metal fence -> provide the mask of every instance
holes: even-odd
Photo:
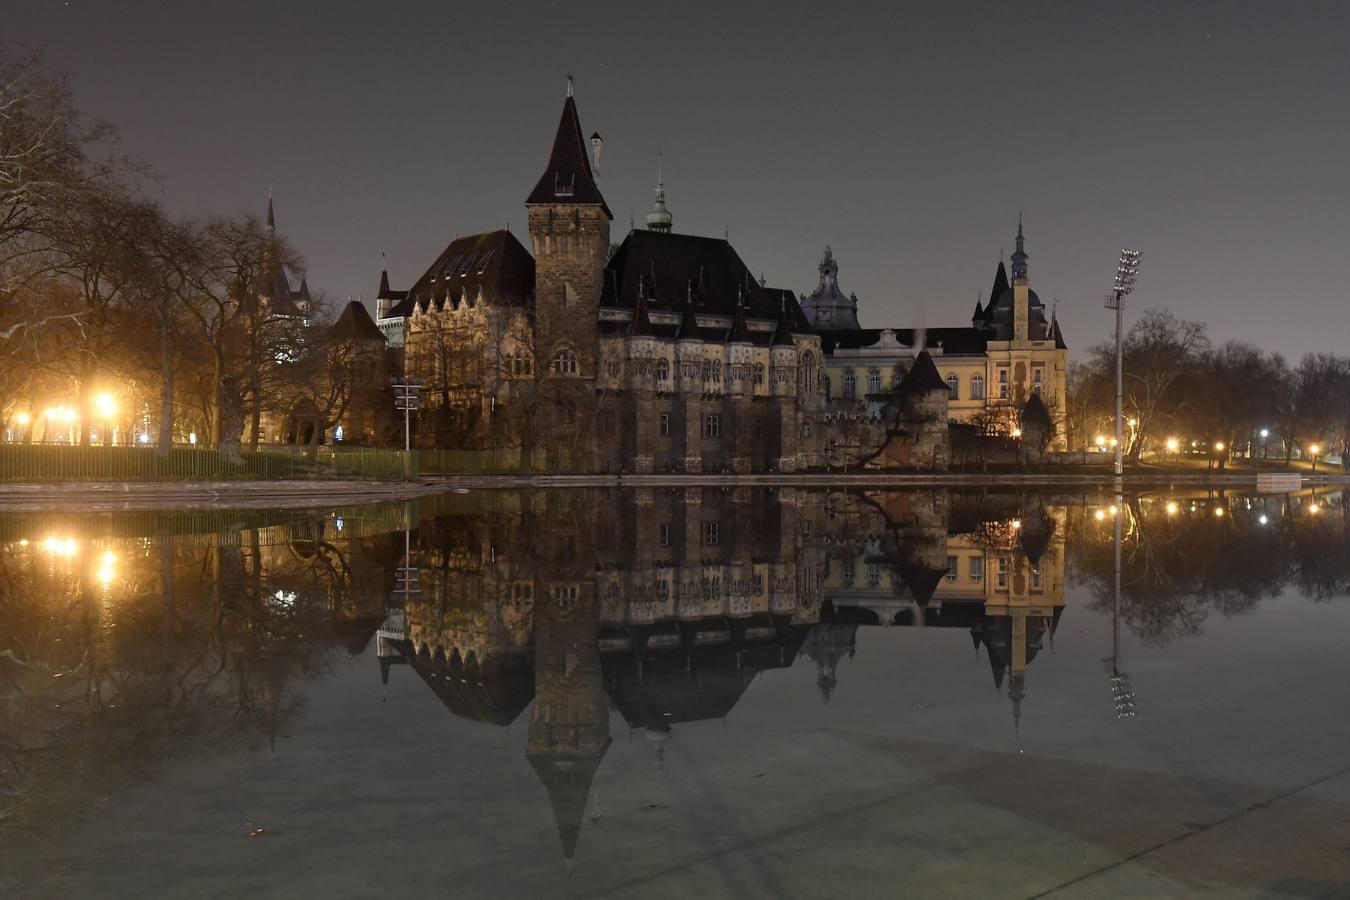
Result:
[[[92,481],[267,480],[344,477],[394,481],[414,479],[419,474],[417,454],[377,448],[276,446],[234,452],[194,447],[175,447],[167,451],[152,447],[0,444],[0,481],[19,482]]]
[[[590,474],[596,471],[595,466],[582,458],[568,454],[553,454],[534,460],[534,465],[523,460],[519,450],[472,450],[424,449],[415,452],[418,456],[421,474],[434,475],[462,474],[468,475],[519,474],[543,473],[554,474]]]

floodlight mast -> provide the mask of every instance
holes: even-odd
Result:
[[[1121,251],[1112,294],[1107,297],[1104,305],[1115,312],[1116,383],[1115,400],[1115,439],[1114,474],[1116,479],[1122,478],[1124,441],[1122,412],[1123,374],[1122,298],[1133,292],[1136,283],[1141,252],[1137,250],[1125,249]]]

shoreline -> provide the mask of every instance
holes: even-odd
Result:
[[[461,490],[496,490],[558,488],[663,488],[724,487],[873,488],[956,487],[1078,487],[1114,489],[1112,475],[1081,473],[979,474],[969,473],[873,473],[842,474],[578,475],[433,475],[411,482],[356,480],[196,482],[108,482],[0,483],[0,512],[43,512],[69,507],[92,512],[121,511],[177,504],[210,509],[239,508],[289,509],[410,500]],[[1122,487],[1141,489],[1170,487],[1256,488],[1259,471],[1227,472],[1222,475],[1213,472],[1125,473]],[[1350,474],[1292,472],[1302,477],[1302,487],[1325,487],[1350,484]]]

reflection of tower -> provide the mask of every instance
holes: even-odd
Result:
[[[548,598],[535,606],[535,697],[528,734],[527,758],[548,791],[563,850],[570,869],[592,782],[609,743],[609,716],[600,661],[597,612],[592,586],[588,584],[552,584]]]
[[[998,615],[987,615],[972,628],[972,635],[977,645],[983,643],[987,651],[996,689],[1001,689],[1006,675],[1008,683],[1008,696],[1011,701],[1015,732],[1019,734],[1023,700],[1026,695],[1026,670],[1042,648],[1047,635],[1052,635],[1062,608],[1057,608],[1052,616],[1046,617],[1026,606],[1015,606]]]
[[[828,704],[837,683],[837,663],[845,656],[853,657],[856,652],[856,638],[857,624],[838,623],[834,624],[817,624],[812,626],[802,646],[801,653],[809,657],[817,664],[817,683],[823,703]]]

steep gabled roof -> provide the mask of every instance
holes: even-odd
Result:
[[[527,204],[566,204],[599,205],[611,219],[611,214],[595,182],[587,151],[587,143],[583,135],[574,99],[569,95],[566,100],[546,169],[526,200]]]
[[[734,318],[738,300],[745,304],[745,318],[777,321],[786,305],[799,333],[811,332],[792,291],[762,286],[729,243],[725,239],[637,229],[627,234],[606,265],[601,298],[602,307],[630,308],[641,285],[649,309],[680,314],[691,301],[697,314]]]
[[[533,300],[535,266],[533,259],[525,248],[508,230],[498,230],[457,238],[451,242],[387,316],[407,317],[417,307],[425,308],[429,305],[438,308],[446,302],[459,303],[466,296],[475,301],[480,289],[488,303],[509,306],[528,306]],[[400,292],[387,292],[394,296]]]

